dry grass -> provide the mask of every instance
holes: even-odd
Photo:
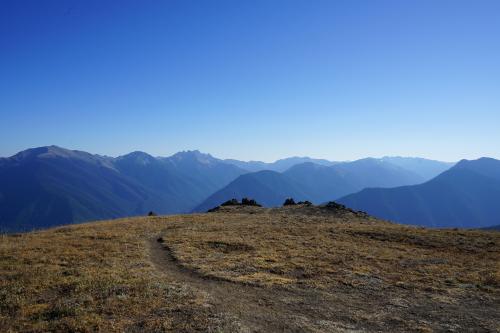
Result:
[[[206,329],[212,326],[209,310],[206,306],[206,295],[194,291],[179,281],[170,281],[155,272],[150,262],[145,244],[146,239],[159,231],[165,224],[161,218],[141,218],[57,228],[52,230],[14,236],[2,236],[0,240],[0,332],[28,331],[32,332],[63,331],[84,332],[89,331],[169,331]]]
[[[414,332],[449,331],[500,332],[500,233],[466,230],[433,230],[393,224],[357,215],[350,212],[328,212],[315,207],[292,207],[279,209],[249,209],[245,212],[230,208],[220,212],[198,218],[197,223],[183,224],[173,222],[163,236],[177,259],[182,265],[204,276],[263,287],[280,302],[285,310],[290,303],[301,304],[297,311],[307,319],[316,315],[322,319],[300,326],[300,331],[322,332],[363,330],[370,331]],[[293,291],[295,298],[280,297],[276,290]],[[322,328],[317,323],[326,323],[334,319],[334,324]],[[352,324],[340,329],[339,322]]]
[[[0,236],[0,332],[93,331],[113,332],[168,331],[233,331],[231,321],[239,316],[235,312],[233,317],[214,307],[209,290],[200,290],[203,281],[194,286],[187,281],[158,271],[151,262],[148,240],[161,236],[181,265],[197,272],[202,280],[204,276],[263,287],[266,306],[252,321],[257,322],[268,312],[302,331],[340,331],[344,328],[360,327],[366,330],[417,331],[453,329],[457,330],[500,331],[500,233],[454,230],[429,230],[392,224],[348,213],[336,214],[326,213],[316,208],[292,208],[286,209],[229,209],[221,213],[181,216],[126,219],[64,227],[21,235]],[[254,296],[255,304],[252,309],[260,309],[261,296]],[[214,281],[210,289],[224,295]]]
[[[304,212],[291,208],[256,214],[215,214],[188,225],[174,223],[169,226],[173,232],[166,232],[164,236],[177,257],[183,264],[204,274],[235,281],[263,285],[305,286],[326,289],[342,285],[400,287],[461,293],[464,286],[472,286],[491,293],[498,293],[500,285],[500,234],[493,232],[462,230],[436,230],[399,225],[353,215],[335,216],[323,213],[316,208],[304,208]]]

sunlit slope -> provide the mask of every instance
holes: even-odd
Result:
[[[210,214],[126,219],[69,226],[28,234],[1,236],[0,244],[0,332],[47,331],[101,331],[112,332],[135,331],[187,331],[269,332],[282,331],[320,332],[343,331],[384,331],[403,332],[445,330],[451,326],[460,331],[494,331],[499,324],[497,313],[500,296],[500,235],[496,232],[456,230],[430,230],[387,223],[345,209],[295,206],[286,208],[227,207]]]

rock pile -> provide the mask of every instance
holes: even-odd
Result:
[[[247,206],[262,207],[261,205],[256,202],[256,200],[248,198],[242,198],[242,201],[240,202],[235,198],[228,200],[223,203],[220,205],[208,210],[207,212],[214,212],[218,211],[221,207],[230,206]]]

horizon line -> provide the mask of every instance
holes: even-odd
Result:
[[[271,164],[283,160],[295,158],[306,158],[316,160],[321,160],[334,163],[341,163],[352,162],[370,158],[379,160],[386,158],[408,158],[421,159],[449,163],[457,163],[463,160],[474,160],[482,158],[489,158],[498,159],[490,156],[483,156],[475,158],[463,158],[451,161],[431,158],[413,155],[385,155],[378,157],[372,155],[353,159],[333,159],[321,157],[313,157],[305,155],[295,155],[287,156],[270,161],[250,159],[239,159],[231,157],[223,158],[214,156],[212,153],[203,151],[199,149],[187,149],[179,150],[169,155],[160,155],[152,154],[143,150],[132,150],[126,153],[110,155],[106,154],[94,153],[88,150],[76,149],[61,146],[54,144],[50,145],[45,145],[33,147],[29,147],[18,151],[9,156],[0,156],[0,158],[11,158],[18,154],[32,149],[47,148],[53,147],[65,150],[72,151],[82,152],[97,156],[113,158],[118,158],[136,152],[144,153],[155,158],[168,158],[180,153],[197,152],[204,155],[208,155],[214,158],[222,161],[231,160],[248,163],[260,163]]]

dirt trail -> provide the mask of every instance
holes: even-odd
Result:
[[[191,287],[208,293],[212,304],[218,313],[222,313],[233,317],[239,322],[238,329],[242,332],[288,332],[347,331],[352,332],[356,331],[352,325],[332,321],[332,310],[324,307],[326,299],[330,295],[316,291],[308,291],[298,290],[290,291],[281,289],[260,287],[221,280],[208,277],[186,268],[178,263],[167,245],[155,238],[148,241],[151,260],[157,270],[175,281],[186,283]]]
[[[416,293],[410,288],[395,287],[391,285],[370,284],[354,286],[342,284],[326,289],[318,289],[296,285],[284,288],[247,285],[207,276],[187,268],[177,261],[167,244],[154,238],[148,241],[151,260],[158,272],[170,280],[184,283],[196,290],[209,295],[209,303],[213,306],[215,317],[225,319],[222,331],[237,332],[419,332],[424,330],[457,332],[462,331],[487,332],[500,332],[498,324],[497,302],[492,293],[480,293],[476,290],[463,289],[452,303],[446,295],[423,291]],[[170,231],[166,230],[158,235],[164,235]]]

